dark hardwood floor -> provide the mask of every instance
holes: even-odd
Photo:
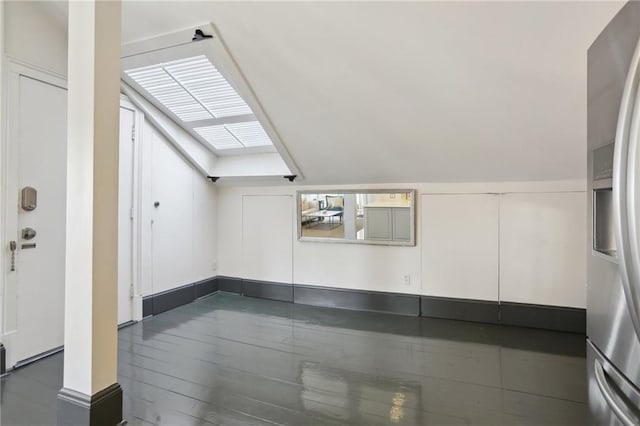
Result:
[[[319,308],[218,293],[123,329],[119,333],[119,381],[124,390],[125,417],[132,425],[271,425],[404,424],[457,425],[585,425],[586,418],[585,336],[520,328]],[[55,423],[56,395],[62,384],[62,353],[17,370],[1,380],[1,425],[37,425]]]

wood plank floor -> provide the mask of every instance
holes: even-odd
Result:
[[[585,425],[586,417],[585,336],[520,328],[319,308],[225,294],[217,294],[140,322],[119,332],[119,381],[124,390],[125,417],[132,425],[336,425],[340,424],[519,425]],[[0,413],[3,426],[53,424],[55,419],[56,395],[62,384],[62,353],[15,371],[1,381]]]

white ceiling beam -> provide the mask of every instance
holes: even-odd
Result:
[[[246,115],[241,115],[208,119],[193,121],[185,123],[188,127],[194,128],[212,126],[229,124],[233,124],[243,122],[256,121],[257,119],[254,114],[244,114]]]

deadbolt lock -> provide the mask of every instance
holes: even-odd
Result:
[[[21,205],[23,210],[28,211],[32,211],[36,209],[37,205],[37,191],[35,188],[27,186],[21,190]]]

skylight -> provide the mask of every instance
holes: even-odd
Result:
[[[210,126],[197,128],[193,129],[206,141],[211,144],[214,148],[219,149],[242,148],[243,146],[232,134],[228,132],[224,125],[219,125],[217,126]]]
[[[124,73],[157,102],[181,121],[182,125],[216,150],[245,149],[274,146],[271,140],[249,106],[205,55],[191,57],[128,70]]]
[[[235,123],[226,125],[227,130],[233,134],[245,147],[262,146],[271,144],[271,141],[260,124],[256,121],[252,121],[253,122]]]
[[[271,141],[259,122],[258,121],[246,122],[234,123],[223,125],[199,127],[194,129],[204,140],[211,144],[214,148],[219,149],[246,148],[272,145]]]
[[[187,122],[197,120],[212,118],[212,115],[176,80],[161,66],[151,66],[132,70],[126,72],[129,76],[152,96],[156,98],[159,102],[183,121]]]
[[[249,107],[227,81],[205,56],[200,56],[171,62],[164,65],[164,71],[193,96],[193,98],[211,113],[215,117],[226,117],[253,113]]]

